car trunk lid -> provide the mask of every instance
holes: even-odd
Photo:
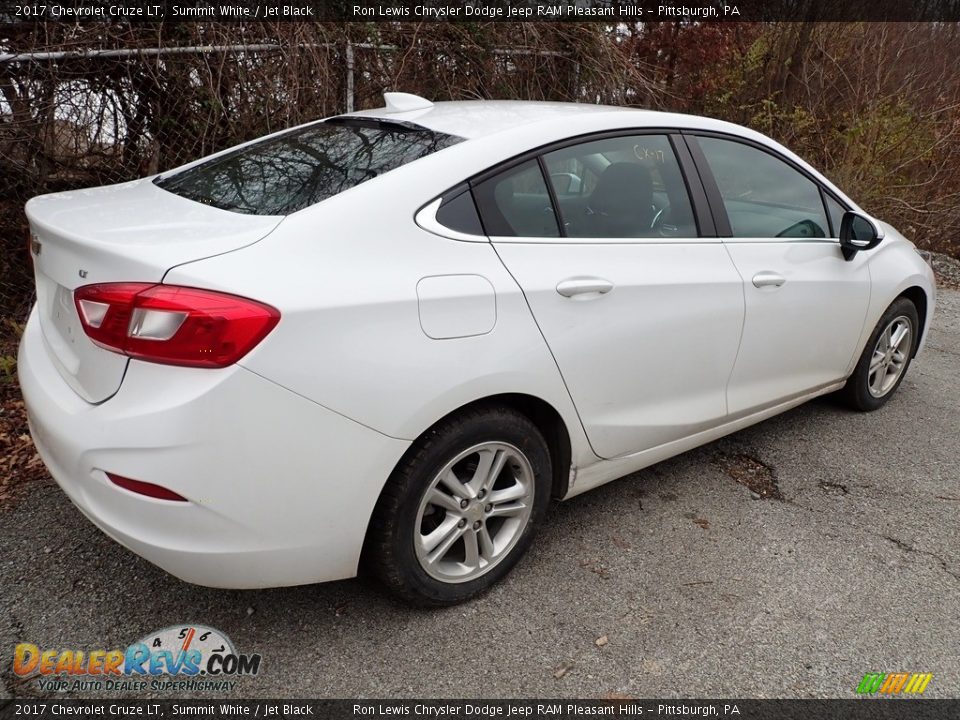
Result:
[[[85,400],[94,404],[106,400],[119,389],[129,358],[96,345],[84,332],[73,298],[74,289],[89,284],[115,282],[160,282],[168,270],[174,266],[242,248],[266,236],[282,221],[282,217],[245,215],[218,209],[164,191],[148,179],[119,185],[40,196],[31,200],[25,207],[30,226],[39,318],[47,350],[64,380]]]

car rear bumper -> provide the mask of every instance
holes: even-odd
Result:
[[[107,535],[174,575],[189,582],[213,587],[258,588],[326,581],[355,576],[368,520],[382,486],[410,442],[387,437],[291,392],[239,366],[218,370],[183,368],[131,361],[120,390],[110,400],[94,406],[81,399],[63,380],[52,363],[34,311],[27,325],[19,352],[19,375],[35,445],[53,477],[79,509]],[[156,500],[117,487],[108,480],[106,472],[166,487],[187,498],[188,502]]]

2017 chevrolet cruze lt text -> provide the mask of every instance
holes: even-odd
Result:
[[[37,449],[54,478],[85,515],[111,537],[181,579],[210,586],[250,589],[349,578],[366,566],[394,593],[414,603],[439,606],[469,598],[504,576],[530,544],[551,498],[567,498],[835,390],[856,410],[874,410],[889,400],[925,339],[936,299],[932,272],[912,245],[891,227],[866,215],[850,198],[789,150],[749,129],[701,117],[586,105],[519,102],[431,102],[391,92],[384,108],[321,120],[251,142],[154,177],[120,185],[41,196],[27,203],[38,297],[20,345],[19,374]]]

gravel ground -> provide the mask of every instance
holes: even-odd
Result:
[[[929,263],[933,268],[937,276],[938,285],[943,288],[960,289],[960,260],[945,254],[926,251],[921,251],[921,254],[927,257]]]
[[[239,682],[236,697],[850,697],[865,671],[933,672],[926,697],[960,697],[960,556],[956,519],[960,504],[960,292],[943,290],[928,347],[890,403],[880,412],[860,416],[823,399],[555,507],[532,552],[503,583],[483,598],[460,607],[427,613],[398,606],[361,581],[267,591],[226,592],[187,585],[164,574],[95,531],[48,479],[39,479],[0,508],[0,696],[37,696],[35,684],[16,681],[11,670],[12,647],[20,641],[61,648],[120,648],[154,629],[193,621],[227,632],[240,651],[263,654],[262,673]]]

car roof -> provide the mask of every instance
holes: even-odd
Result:
[[[618,112],[641,112],[655,115],[661,114],[627,108],[562,102],[494,100],[454,101],[430,103],[424,100],[422,107],[410,110],[388,106],[349,114],[354,116],[407,121],[434,131],[471,139],[509,130],[532,123],[567,118],[578,115]]]
[[[732,133],[768,144],[770,139],[750,129],[708,117],[627,107],[567,102],[501,100],[446,101],[433,103],[421,97],[404,93],[385,93],[387,106],[348,114],[352,116],[409,122],[433,131],[473,139],[540,125],[554,129],[568,122],[579,124],[590,115],[597,119],[598,125],[621,124],[627,117],[626,124],[636,127],[684,128]]]

